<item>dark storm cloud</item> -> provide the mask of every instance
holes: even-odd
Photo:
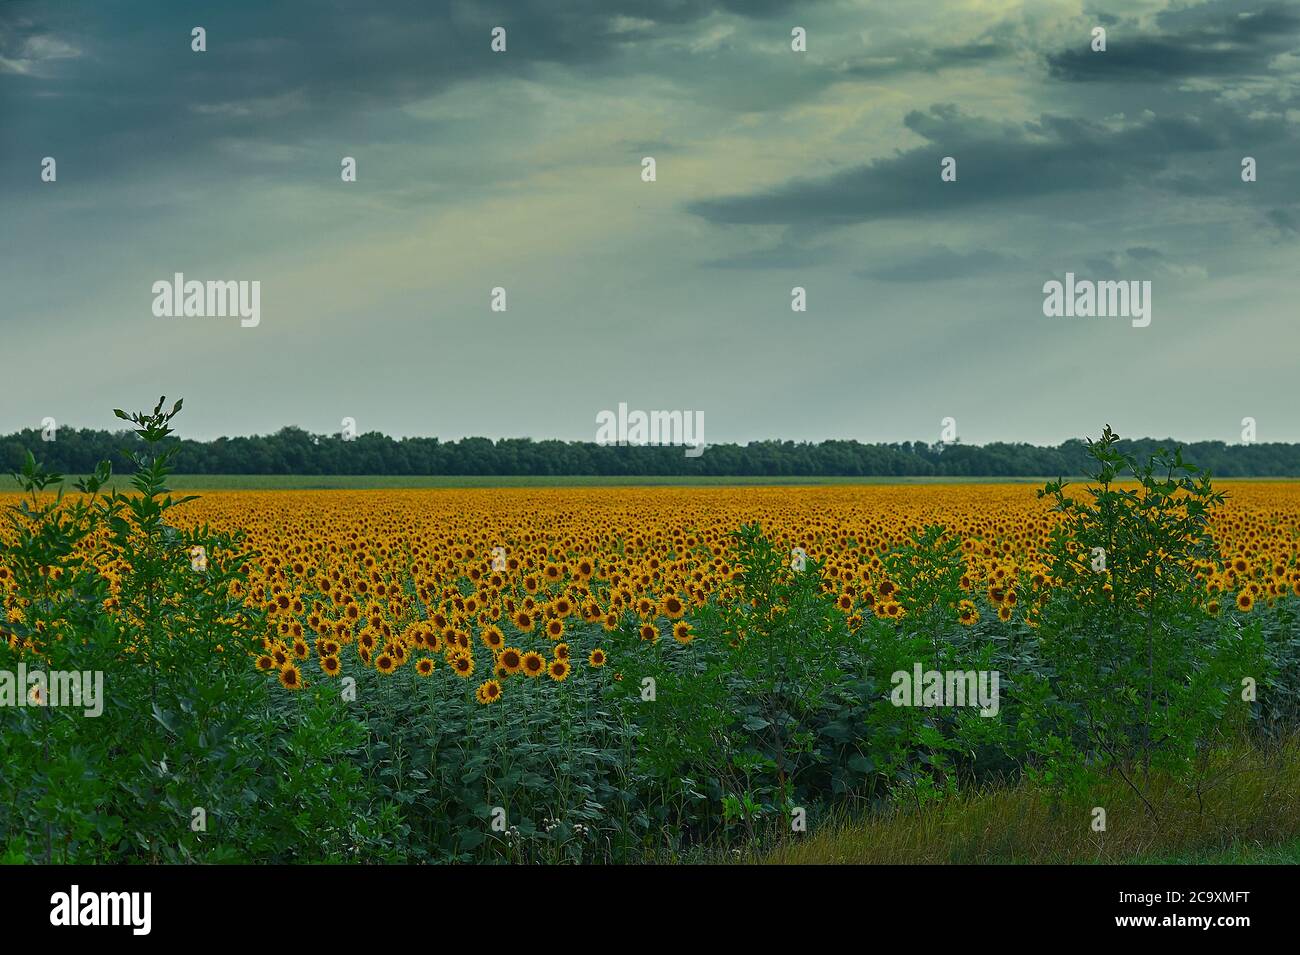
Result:
[[[578,0],[561,4],[543,0],[430,3],[426,0],[296,3],[236,2],[202,7],[162,0],[101,0],[95,3],[49,4],[16,0],[0,5],[0,153],[0,171],[17,162],[28,163],[31,149],[54,152],[84,178],[102,177],[150,158],[178,157],[221,141],[250,140],[292,145],[322,133],[337,141],[390,141],[403,135],[376,114],[483,77],[530,76],[540,64],[559,64],[578,70],[603,69],[625,45],[690,25],[718,12],[766,17],[787,7],[792,0]],[[490,30],[497,25],[508,31],[508,53],[490,51]],[[191,52],[190,31],[195,25],[207,28],[207,53]]]
[[[1064,194],[1117,189],[1136,182],[1150,182],[1168,167],[1173,154],[1207,153],[1227,146],[1224,128],[1189,117],[1151,117],[1115,129],[1086,119],[1044,115],[1036,123],[1002,124],[967,115],[950,106],[933,106],[929,111],[908,113],[904,124],[928,143],[893,156],[820,178],[796,180],[758,194],[698,201],[688,208],[697,215],[718,224],[793,224],[827,227],[930,212],[958,213],[966,207]],[[940,182],[940,162],[945,155],[957,158],[958,181]]]
[[[731,13],[754,17],[767,17],[774,16],[799,5],[796,0],[719,0],[717,6]],[[699,4],[692,4],[688,2],[680,2],[673,5],[682,7],[701,6],[708,8],[711,4],[707,3]],[[806,7],[811,4],[805,3],[801,5]]]
[[[1158,33],[1141,34],[1136,26],[1120,23],[1109,26],[1106,52],[1094,52],[1086,41],[1071,49],[1050,54],[1046,59],[1052,77],[1068,81],[1155,82],[1171,79],[1202,77],[1254,77],[1270,75],[1270,62],[1276,55],[1294,51],[1300,31],[1300,15],[1295,8],[1277,5],[1246,7],[1238,0],[1160,14],[1156,21]]]

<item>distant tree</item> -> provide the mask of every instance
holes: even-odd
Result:
[[[738,444],[710,444],[702,456],[688,457],[680,446],[638,447],[552,440],[467,438],[448,442],[423,437],[395,439],[374,431],[345,442],[340,434],[321,435],[288,425],[274,434],[219,438],[209,441],[167,439],[166,447],[180,446],[179,465],[185,472],[208,474],[273,474],[690,476],[815,477],[921,476],[954,477],[1046,477],[1082,475],[1087,464],[1087,445],[1073,438],[1057,446],[996,442],[985,445],[953,444],[940,448],[922,441],[872,444],[836,439],[815,443],[769,440]],[[0,470],[19,470],[26,447],[40,447],[50,467],[69,474],[90,474],[100,460],[110,460],[117,469],[127,470],[138,440],[133,433],[64,427],[53,442],[42,442],[40,432],[30,428],[0,438]],[[1199,442],[1186,446],[1188,455],[1218,477],[1300,477],[1300,444],[1227,445],[1222,442]],[[1117,451],[1141,459],[1177,441],[1146,439],[1117,441]]]

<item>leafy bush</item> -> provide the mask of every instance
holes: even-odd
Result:
[[[16,478],[26,497],[6,511],[10,530],[0,541],[0,561],[12,574],[0,668],[103,674],[102,714],[89,717],[81,707],[34,706],[0,709],[0,844],[10,860],[64,862],[342,859],[363,849],[368,857],[395,854],[386,843],[397,835],[396,815],[376,802],[373,813],[352,757],[365,733],[362,725],[320,699],[275,700],[248,664],[266,621],[238,595],[248,562],[256,558],[239,534],[179,530],[168,523],[170,513],[191,499],[172,497],[166,485],[175,448],[161,449],[181,402],[164,412],[162,398],[152,412],[117,415],[134,425],[143,449],[134,453],[133,493],[102,492],[112,473],[106,462],[65,497],[62,475],[45,471],[29,452]]]
[[[1145,774],[1153,765],[1178,775],[1194,771],[1198,757],[1220,743],[1230,722],[1244,723],[1250,708],[1241,695],[1243,678],[1265,679],[1269,671],[1258,623],[1247,625],[1210,616],[1198,568],[1219,557],[1208,522],[1224,495],[1213,490],[1209,475],[1162,449],[1141,463],[1117,449],[1118,436],[1107,426],[1100,440],[1088,444],[1096,468],[1086,501],[1066,496],[1064,483],[1050,483],[1041,491],[1062,519],[1050,539],[1052,581],[1042,606],[1041,681],[1030,718],[1038,722],[1034,752],[1042,757],[1041,770],[1065,788],[1078,785],[1087,771],[1109,768],[1124,774],[1137,763]],[[1117,484],[1124,477],[1137,486]]]

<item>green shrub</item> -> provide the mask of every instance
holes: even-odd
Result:
[[[0,709],[0,842],[8,859],[55,862],[268,861],[396,856],[390,845],[400,835],[396,813],[371,797],[353,760],[365,729],[344,710],[321,699],[273,699],[249,663],[267,623],[231,587],[246,580],[246,563],[254,559],[241,534],[179,530],[168,523],[169,514],[192,498],[172,498],[166,483],[175,449],[161,450],[181,402],[164,412],[162,399],[152,411],[117,415],[135,425],[142,446],[134,453],[133,493],[101,493],[111,474],[107,463],[65,496],[61,475],[45,471],[29,453],[17,479],[25,497],[6,511],[10,533],[0,540],[0,560],[13,574],[8,638],[0,646],[0,668],[103,674],[102,714],[88,717],[83,708],[46,706]]]
[[[1162,449],[1141,464],[1116,448],[1119,438],[1108,426],[1099,441],[1089,442],[1088,453],[1097,466],[1085,500],[1066,496],[1064,483],[1049,483],[1039,494],[1050,499],[1061,520],[1049,543],[1052,583],[1042,610],[1039,685],[1026,718],[1033,722],[1035,737],[1030,743],[1040,775],[1064,789],[1076,788],[1089,774],[1106,767],[1124,774],[1140,795],[1140,782],[1130,779],[1135,766],[1145,774],[1154,766],[1179,776],[1195,772],[1199,758],[1222,743],[1226,732],[1245,723],[1251,709],[1241,693],[1243,678],[1265,679],[1270,672],[1258,623],[1245,624],[1209,616],[1197,566],[1219,557],[1208,522],[1224,495],[1213,490],[1209,475]],[[1134,488],[1116,483],[1123,478],[1137,483]]]

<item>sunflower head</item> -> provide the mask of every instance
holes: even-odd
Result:
[[[483,705],[487,705],[495,702],[500,699],[502,692],[501,684],[496,679],[489,679],[479,686],[476,691],[475,695],[477,702]]]
[[[570,665],[567,660],[559,659],[554,659],[548,664],[547,669],[548,676],[553,680],[557,682],[561,682],[565,680],[570,672]]]
[[[453,672],[458,676],[466,679],[472,675],[474,671],[474,661],[472,657],[467,654],[458,653],[451,656],[448,662]]]

